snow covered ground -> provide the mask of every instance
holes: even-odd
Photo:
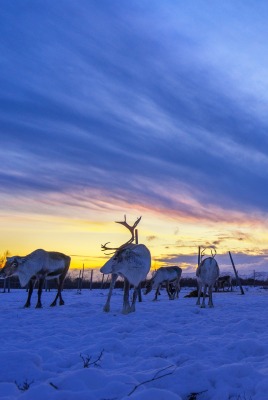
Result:
[[[112,297],[110,314],[102,312],[108,290],[83,290],[81,295],[74,290],[64,290],[65,306],[49,308],[56,292],[43,292],[43,309],[22,309],[26,299],[26,290],[13,290],[9,293],[0,293],[1,322],[0,327],[1,340],[0,361],[0,398],[8,400],[18,399],[59,400],[110,400],[114,399],[167,400],[211,400],[268,400],[268,331],[267,327],[268,305],[268,291],[260,288],[249,288],[242,297],[238,289],[232,293],[214,293],[214,309],[202,309],[195,305],[196,299],[183,297],[192,290],[184,288],[178,300],[169,301],[164,291],[157,302],[152,301],[153,293],[143,297],[143,303],[137,303],[137,312],[127,315],[121,315],[122,291],[118,288]],[[33,303],[38,295],[34,292]]]

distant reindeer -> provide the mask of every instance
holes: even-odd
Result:
[[[21,286],[24,287],[29,283],[28,297],[24,307],[30,307],[31,298],[36,281],[38,281],[38,298],[36,308],[42,308],[41,298],[43,285],[45,280],[56,279],[58,288],[56,297],[50,306],[55,306],[59,297],[59,304],[62,305],[64,304],[61,293],[64,281],[70,265],[71,258],[64,254],[57,252],[49,251],[49,252],[42,249],[37,249],[25,257],[15,256],[11,257],[7,257],[5,265],[0,272],[0,279],[4,279],[11,276],[18,276]]]
[[[231,290],[232,292],[232,279],[230,275],[225,275],[227,276],[220,276],[215,283],[215,290],[218,291],[221,289],[224,291],[224,289],[226,286],[228,291]]]
[[[161,285],[166,285],[166,290],[170,300],[174,300],[176,296],[178,298],[180,290],[180,282],[182,271],[181,267],[173,266],[168,267],[160,267],[156,272],[152,278],[147,282],[144,294],[147,295],[152,289],[156,289],[154,299],[152,300],[156,301],[160,291]]]
[[[204,249],[201,257],[201,261],[196,271],[197,280],[198,284],[198,294],[197,305],[200,305],[200,300],[202,289],[203,287],[203,300],[201,306],[203,309],[205,306],[205,300],[207,289],[208,289],[209,298],[208,305],[210,307],[214,307],[212,299],[212,291],[215,284],[219,276],[219,266],[214,258],[216,254],[216,249],[214,255],[211,250],[211,254],[213,255],[202,260]]]
[[[110,311],[110,301],[116,280],[119,276],[124,278],[124,292],[122,313],[127,314],[135,311],[135,305],[138,293],[138,288],[141,282],[146,279],[146,277],[150,269],[151,263],[151,257],[150,252],[146,246],[142,244],[133,244],[134,239],[135,229],[141,219],[141,217],[137,219],[133,226],[130,226],[126,221],[126,215],[125,220],[116,222],[126,227],[131,233],[131,238],[124,244],[117,248],[106,247],[109,242],[101,246],[103,251],[111,250],[115,250],[113,256],[101,267],[100,272],[104,274],[112,274],[112,278],[106,303],[103,309],[106,313]],[[134,286],[134,291],[131,305],[130,306],[129,297],[130,284]]]

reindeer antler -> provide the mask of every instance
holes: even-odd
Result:
[[[126,221],[126,214],[124,217],[124,221],[114,221],[126,227],[131,233],[131,238],[126,242],[120,246],[118,247],[108,247],[107,244],[111,243],[109,242],[108,242],[101,246],[102,251],[112,250],[117,251],[122,249],[133,242],[135,238],[135,229],[142,217],[137,218],[137,219],[133,225],[134,226],[130,226]],[[112,254],[111,252],[110,254]]]
[[[212,248],[211,249],[211,255],[213,259],[216,255],[216,248],[214,247]],[[214,253],[213,255],[213,251],[214,249]]]
[[[216,248],[211,246],[211,248],[209,245],[208,249],[209,247],[211,250],[211,255],[213,259],[216,255]],[[201,261],[202,259],[205,255],[205,253],[204,255],[206,248],[207,250],[207,247],[205,247],[201,252]],[[213,253],[214,251],[214,255]]]
[[[202,261],[202,257],[203,258],[205,254],[204,254],[206,249],[207,249],[205,246],[201,252],[201,257],[200,257]]]

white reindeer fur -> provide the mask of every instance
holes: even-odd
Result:
[[[220,272],[219,267],[216,261],[213,257],[208,257],[201,262],[196,271],[197,280],[198,284],[198,296],[197,305],[200,305],[200,300],[202,288],[203,288],[203,299],[201,307],[204,308],[205,306],[205,299],[207,290],[208,288],[209,299],[208,303],[209,307],[213,307],[212,295],[212,291],[216,281],[217,281]]]
[[[176,292],[175,292],[173,298],[169,290],[169,284],[174,282],[177,293],[180,289],[180,280],[182,272],[182,268],[175,266],[170,266],[168,267],[160,267],[156,272],[154,275],[147,284],[145,292],[145,294],[148,294],[152,289],[156,289],[154,300],[158,300],[157,299],[158,292],[162,284],[166,284],[167,286],[167,292],[169,296],[170,299],[174,299]]]
[[[157,270],[155,274],[152,278],[152,289],[157,289],[158,286],[163,282],[167,281],[171,282],[177,279],[181,276],[182,271],[181,268],[173,266],[174,267],[161,267]]]
[[[38,281],[38,300],[35,308],[42,308],[41,297],[44,280],[49,279],[57,279],[57,288],[58,288],[56,296],[54,300],[51,304],[51,306],[56,306],[58,298],[60,306],[64,304],[61,293],[65,277],[69,268],[71,259],[70,257],[58,252],[48,252],[42,249],[38,249],[24,257],[16,256],[8,257],[5,265],[0,272],[0,279],[4,279],[10,276],[18,276],[21,286],[24,287],[29,283],[28,297],[24,307],[30,307],[33,290],[36,281]]]
[[[145,279],[150,269],[151,261],[151,256],[149,251],[146,246],[140,244],[136,245],[132,244],[127,246],[127,248],[121,251],[119,256],[117,258],[117,253],[106,262],[102,268],[101,266],[100,272],[104,274],[117,274],[127,279],[129,283],[135,286],[135,287],[139,285],[139,283]]]
[[[16,259],[18,263],[17,269],[13,275],[18,276],[21,286],[24,287],[27,285],[32,276],[36,276],[38,280],[38,272],[42,270],[43,271],[47,271],[47,273],[53,272],[55,270],[60,269],[64,269],[65,264],[64,259],[55,260],[51,258],[48,252],[42,249],[39,249],[34,251],[28,255],[24,257],[16,256],[11,257],[7,257],[7,261],[10,263]],[[47,277],[47,279],[53,279],[58,277],[54,275],[53,277]]]

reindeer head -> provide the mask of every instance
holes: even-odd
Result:
[[[153,290],[153,285],[152,278],[151,280],[146,282],[144,291],[144,295],[146,295],[151,292],[152,288]]]
[[[128,264],[132,264],[137,262],[137,254],[133,251],[136,246],[133,244],[127,244],[129,245],[125,245],[125,247],[121,248],[115,252],[113,256],[101,267],[100,272],[105,274],[116,273],[120,273],[121,267],[121,266],[125,266],[124,267]]]
[[[13,275],[16,275],[18,271],[19,265],[23,263],[25,259],[17,256],[12,256],[14,257],[8,257],[6,258],[6,262],[4,266],[0,272],[0,279],[4,279]]]

